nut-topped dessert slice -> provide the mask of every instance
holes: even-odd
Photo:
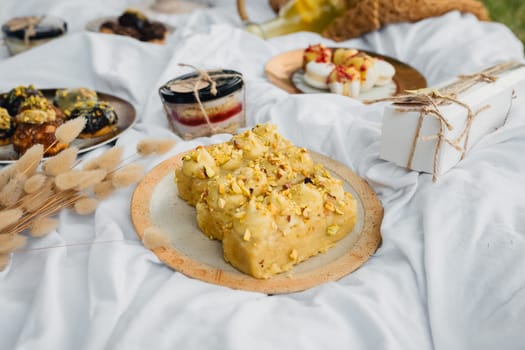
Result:
[[[241,271],[257,278],[268,278],[278,273],[290,270],[294,265],[328,249],[352,231],[357,219],[357,204],[352,195],[344,190],[342,181],[333,177],[321,164],[315,164],[306,149],[294,146],[281,136],[273,125],[263,124],[233,137],[230,141],[206,148],[198,147],[183,157],[182,166],[176,170],[176,180],[180,197],[197,208],[197,222],[204,234],[213,239],[221,240],[223,244],[224,259]]]

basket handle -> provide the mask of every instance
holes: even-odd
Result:
[[[237,0],[237,9],[239,16],[243,22],[250,22],[249,17],[246,10],[246,5],[245,0]]]

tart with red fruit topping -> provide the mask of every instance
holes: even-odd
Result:
[[[378,76],[377,71],[375,65],[377,59],[374,58],[360,51],[359,53],[349,57],[341,65],[348,67],[353,67],[360,72],[361,84],[361,90],[366,91],[370,90],[376,83]]]
[[[337,48],[335,50],[334,48],[332,60],[334,64],[339,65],[344,65],[344,62],[350,58],[359,54],[359,51],[355,49]]]
[[[317,62],[328,63],[332,61],[332,49],[328,48],[321,44],[317,44],[315,45],[310,45],[304,50],[303,59],[303,69],[306,69],[306,65],[310,62],[313,61]]]
[[[334,93],[355,98],[359,97],[360,89],[361,74],[355,67],[349,66],[336,66],[332,71],[328,77],[328,83],[330,91]]]
[[[326,47],[321,44],[311,45],[304,51],[303,58],[304,79],[305,83],[315,88],[322,89],[329,89],[326,81],[328,76],[335,66],[332,62],[332,49]]]

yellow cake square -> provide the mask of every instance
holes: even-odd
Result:
[[[357,204],[352,195],[344,190],[342,181],[331,176],[330,172],[320,164],[315,164],[306,149],[294,146],[280,135],[274,125],[262,124],[233,137],[230,141],[209,147],[199,147],[184,156],[182,166],[176,170],[176,180],[180,197],[196,207],[198,226],[208,237],[222,241],[225,260],[241,271],[258,278],[266,278],[291,269],[294,265],[328,249],[350,232],[357,221]]]

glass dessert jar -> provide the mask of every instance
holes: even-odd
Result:
[[[186,74],[169,81],[159,88],[159,92],[169,123],[176,133],[186,140],[202,136],[207,136],[218,133],[232,133],[246,125],[244,102],[244,82],[241,74],[232,70],[216,70],[205,72],[195,72]]]
[[[4,40],[11,54],[14,55],[38,45],[40,45],[63,35],[67,32],[67,23],[59,18],[51,16],[29,16],[27,17],[19,17],[13,18],[7,22],[2,27],[2,31],[4,35]]]

